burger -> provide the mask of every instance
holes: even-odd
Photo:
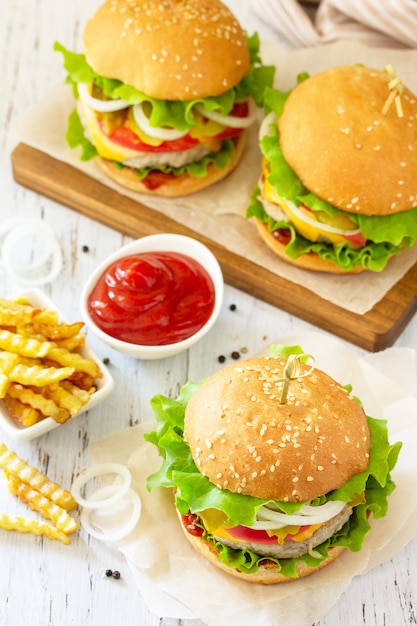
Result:
[[[201,383],[187,383],[176,400],[157,395],[151,400],[158,427],[144,437],[156,446],[164,460],[159,471],[148,478],[148,488],[166,487],[175,493],[175,507],[183,532],[193,548],[215,566],[237,578],[260,585],[289,582],[314,573],[335,560],[344,550],[359,551],[370,528],[370,520],[386,516],[388,495],[396,488],[390,473],[396,463],[401,443],[390,445],[385,421],[368,417],[350,389],[342,386],[325,373],[309,363],[299,347],[273,346],[270,357],[251,358],[221,369]]]
[[[223,178],[236,167],[242,155],[247,130],[255,121],[258,107],[262,106],[264,88],[273,83],[274,67],[263,65],[259,53],[259,39],[256,33],[248,38],[230,10],[218,0],[163,0],[156,2],[141,0],[106,0],[87,23],[83,32],[84,54],[72,53],[56,42],[53,48],[62,53],[68,82],[72,84],[78,106],[69,116],[66,138],[71,148],[81,147],[81,161],[95,159],[107,175],[121,185],[136,191],[170,197],[193,193]]]
[[[265,95],[266,114],[261,134],[262,174],[247,211],[247,217],[252,218],[263,240],[273,252],[292,265],[307,269],[338,274],[383,270],[391,257],[414,245],[417,237],[417,99],[395,74],[390,66],[384,72],[358,65],[335,67],[312,76],[300,74],[297,86],[289,92],[268,89]]]

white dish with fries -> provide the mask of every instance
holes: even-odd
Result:
[[[4,389],[0,401],[0,428],[16,440],[32,440],[46,433],[89,410],[105,399],[111,392],[114,386],[113,378],[104,364],[87,345],[83,339],[79,347],[67,348],[68,344],[64,341],[57,345],[50,339],[48,343],[57,356],[60,352],[63,360],[60,365],[62,376],[58,378],[61,387],[58,394],[66,397],[66,401],[51,403],[57,414],[57,418],[47,415],[34,407],[36,402],[28,406],[27,411],[33,410],[33,414],[26,425],[13,416],[6,404],[6,387],[9,391],[9,402],[15,400],[22,404],[23,393],[31,394],[33,390],[30,379],[31,372],[25,372],[29,375],[28,382],[14,379],[12,387],[4,377],[8,375],[0,372],[0,390]],[[24,299],[30,306],[57,314],[58,325],[65,325],[72,333],[71,326],[79,328],[80,323],[68,324],[54,304],[41,290],[33,288],[23,291],[8,301]],[[38,337],[25,337],[18,345],[8,351],[0,347],[0,357],[3,361],[3,372],[7,372],[6,357],[19,363],[26,358],[29,367],[31,354],[21,355],[18,350],[25,352],[22,346],[26,341],[34,339],[34,343],[30,347],[35,355],[40,343]],[[77,386],[70,379],[70,371],[76,369],[70,365],[77,360],[84,362],[89,373],[79,372],[84,381],[91,379],[91,386],[84,388],[82,380]],[[36,390],[43,411],[52,397],[44,397],[49,383],[45,383]],[[43,366],[41,357],[40,362],[43,373],[49,368],[51,377],[58,370],[48,362]],[[5,342],[13,340],[5,331]],[[102,372],[97,377],[94,372]],[[36,418],[36,410],[41,417]],[[49,360],[53,361],[50,351]],[[38,376],[42,375],[38,368]]]

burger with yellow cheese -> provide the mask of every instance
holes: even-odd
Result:
[[[263,155],[262,174],[247,212],[247,217],[253,219],[263,240],[280,257],[291,264],[308,269],[338,274],[383,270],[389,258],[414,245],[417,240],[417,99],[395,74],[391,67],[381,71],[357,65],[335,67],[312,76],[300,75],[298,85],[287,93],[267,88],[265,99],[267,113],[261,133],[260,147]]]
[[[255,122],[257,107],[262,105],[264,88],[273,82],[274,68],[264,66],[259,56],[259,40],[257,35],[248,38],[229,9],[218,0],[163,0],[156,2],[141,0],[106,0],[87,23],[83,33],[84,54],[75,54],[56,42],[54,48],[63,54],[64,65],[79,105],[70,116],[66,138],[71,148],[82,147],[81,160],[95,158],[106,174],[121,185],[141,192],[166,196],[178,196],[193,193],[223,178],[236,167],[242,155],[247,129]]]
[[[163,487],[174,490],[176,510],[183,532],[193,547],[215,566],[240,579],[259,584],[283,583],[309,575],[328,565],[345,550],[359,551],[371,526],[370,521],[387,515],[387,497],[395,487],[390,474],[395,465],[401,444],[389,445],[386,422],[367,417],[358,400],[344,387],[310,363],[311,358],[298,347],[272,346],[270,357],[252,358],[223,368],[199,384],[189,383],[183,387],[177,400],[155,395],[152,404],[157,423],[155,431],[146,435],[146,439],[157,446],[163,462],[159,471],[148,478],[148,489]]]

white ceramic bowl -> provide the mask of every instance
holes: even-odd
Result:
[[[88,327],[96,336],[113,349],[138,359],[151,360],[168,358],[189,348],[202,338],[213,326],[218,317],[223,302],[224,284],[222,272],[217,260],[211,251],[204,245],[194,238],[175,234],[158,234],[141,238],[126,245],[108,257],[97,267],[88,280],[82,292],[81,299],[81,314]],[[143,345],[126,342],[113,337],[107,334],[96,325],[89,314],[87,303],[90,294],[102,274],[114,261],[127,256],[145,252],[161,252],[159,251],[176,252],[184,254],[200,263],[206,270],[213,280],[215,292],[215,305],[210,317],[203,327],[187,339],[178,342],[165,345]]]
[[[47,417],[32,426],[23,426],[11,417],[3,402],[0,399],[0,428],[16,440],[32,440],[62,425],[57,422],[51,417]],[[85,357],[94,360],[99,366],[104,376],[96,381],[97,390],[91,396],[89,401],[80,411],[77,416],[70,417],[71,421],[85,412],[90,410],[103,400],[110,394],[114,387],[114,381],[109,371],[103,363],[86,344],[79,352]],[[58,309],[42,290],[32,288],[18,294],[19,297],[25,297],[31,305],[58,311],[59,315],[60,321],[65,321]]]

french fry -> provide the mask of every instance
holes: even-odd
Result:
[[[48,358],[62,366],[73,368],[74,371],[86,373],[93,378],[100,378],[102,374],[98,365],[93,360],[85,358],[78,353],[68,352],[67,350],[56,347],[50,349],[47,354]]]
[[[46,417],[38,410],[24,404],[17,399],[10,396],[7,393],[3,400],[11,416],[16,419],[24,426],[28,427],[34,425]]]
[[[32,510],[40,513],[44,519],[52,521],[56,528],[66,534],[70,534],[74,532],[79,528],[79,524],[71,517],[65,509],[55,504],[50,500],[15,477],[10,475],[8,472],[4,472],[6,478],[9,491],[12,495],[19,497],[22,502],[27,504]]]
[[[52,347],[51,343],[47,341],[38,341],[37,339],[26,337],[23,335],[11,332],[7,330],[0,330],[0,349],[23,356],[38,358],[46,356]]]
[[[29,305],[15,301],[11,301],[0,297],[0,324],[3,326],[15,326],[19,323],[29,324],[33,318],[41,309],[37,308],[37,309]]]
[[[66,350],[71,352],[77,350],[85,345],[85,333],[80,333],[64,339],[54,340],[58,348],[62,348]]]
[[[12,516],[4,513],[0,513],[0,528],[11,531],[18,531],[24,533],[31,533],[38,536],[43,535],[53,540],[59,540],[65,544],[69,544],[71,539],[63,532],[50,524],[33,519],[29,519],[18,516]]]
[[[58,382],[71,376],[75,368],[67,367],[58,368],[54,367],[43,367],[39,365],[30,366],[20,363],[18,363],[8,375],[11,382],[17,382],[24,385],[28,385],[40,387]]]
[[[51,417],[59,423],[63,423],[68,420],[71,416],[70,412],[66,409],[58,405],[52,398],[48,398],[43,395],[21,385],[16,383],[10,383],[8,390],[8,395],[13,398],[20,400],[21,403],[29,406],[41,412],[46,417]]]
[[[43,388],[42,391],[43,395],[48,398],[59,406],[68,411],[72,415],[77,415],[83,406],[87,403],[90,396],[87,394],[88,398],[82,398],[77,394],[73,394],[71,390],[68,390],[59,384],[55,385],[51,385]]]
[[[57,483],[53,482],[45,475],[35,468],[27,464],[24,460],[20,459],[16,453],[9,451],[7,447],[4,443],[0,443],[0,468],[7,471],[9,474],[18,478],[23,482],[47,497],[53,502],[68,511],[76,507],[76,503],[70,492],[60,487]]]
[[[90,396],[95,391],[95,387],[86,387],[88,388],[81,387],[82,382],[78,380],[78,384],[74,384],[71,380],[65,380],[60,382],[60,386],[81,400],[83,404],[87,404]]]
[[[71,324],[62,323],[60,324],[45,324],[33,323],[31,326],[31,332],[41,335],[48,340],[56,342],[63,339],[67,339],[78,335],[84,326],[84,322],[76,322]]]

